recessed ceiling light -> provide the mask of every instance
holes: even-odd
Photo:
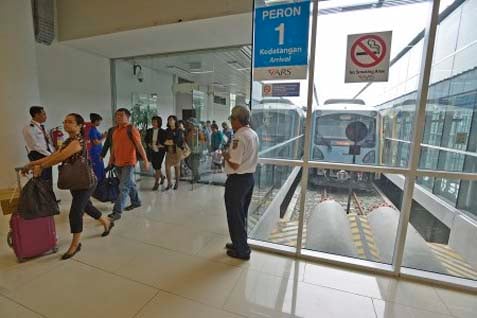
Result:
[[[214,73],[214,71],[212,70],[207,70],[205,71],[190,71],[191,74],[201,74]]]

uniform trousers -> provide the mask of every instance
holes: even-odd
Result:
[[[250,254],[250,248],[247,242],[247,224],[248,210],[252,197],[255,182],[253,173],[249,173],[245,174],[235,174],[229,175],[226,182],[224,199],[227,213],[227,218],[229,231],[233,246],[238,255],[242,256],[246,256]]]

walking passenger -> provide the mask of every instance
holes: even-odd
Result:
[[[146,131],[145,141],[147,149],[148,160],[152,163],[153,168],[155,171],[155,183],[152,189],[154,191],[158,190],[159,186],[163,184],[165,178],[162,174],[161,169],[164,158],[166,151],[166,147],[164,144],[166,140],[166,130],[162,129],[162,118],[158,116],[154,116],[152,119],[152,127]]]
[[[163,190],[167,190],[171,189],[172,185],[171,168],[174,167],[176,181],[173,187],[175,191],[178,187],[180,175],[180,162],[181,164],[180,151],[182,150],[184,143],[184,133],[178,126],[177,116],[170,115],[167,120],[166,140],[164,144],[165,144],[167,148],[166,163],[166,174],[168,183],[166,188]]]
[[[89,153],[93,169],[94,172],[99,182],[105,178],[105,172],[104,163],[101,157],[102,149],[103,148],[102,143],[106,136],[106,133],[101,134],[97,128],[99,127],[102,121],[102,117],[98,114],[94,113],[91,113],[90,116],[91,127],[89,131],[89,138],[91,146],[90,145]]]
[[[224,142],[224,136],[222,132],[223,131],[220,131],[217,124],[212,124],[211,127],[212,132],[211,137],[211,152],[214,152],[223,148]]]
[[[254,185],[254,175],[258,160],[258,150],[259,142],[257,134],[250,127],[250,112],[248,108],[244,106],[236,106],[232,109],[231,116],[231,123],[235,134],[228,152],[224,153],[225,166],[225,170],[228,176],[225,189],[225,201],[229,231],[232,243],[226,243],[227,255],[231,257],[246,260],[250,258],[251,251],[247,241],[247,225],[248,209],[251,201]]]
[[[116,126],[112,129],[110,129],[111,139],[110,165],[114,166],[118,175],[120,181],[119,188],[119,195],[114,205],[112,213],[108,216],[113,220],[117,220],[121,218],[123,210],[129,211],[141,206],[141,202],[138,193],[134,177],[134,170],[138,160],[138,156],[144,159],[144,169],[149,170],[149,163],[143,146],[141,142],[141,137],[138,129],[129,123],[131,113],[126,108],[119,108],[115,114]],[[130,199],[130,205],[126,207],[128,196]]]
[[[217,124],[213,123],[211,126],[212,131],[211,140],[211,146],[210,150],[212,155],[212,160],[211,167],[212,171],[217,172],[221,172],[223,164],[223,156],[222,151],[224,147],[225,143],[224,135],[219,129]]]
[[[42,171],[51,167],[59,163],[66,163],[71,164],[77,160],[86,160],[87,152],[82,130],[84,123],[83,118],[78,114],[72,113],[65,117],[64,124],[64,129],[69,135],[69,137],[58,151],[41,159],[31,162],[25,166],[24,170],[28,171],[32,170],[35,176],[41,175]],[[114,225],[114,222],[103,216],[101,212],[92,204],[90,198],[96,187],[96,182],[89,189],[77,190],[70,190],[73,197],[69,214],[70,228],[73,238],[69,248],[65,254],[63,254],[62,259],[69,259],[82,249],[80,241],[83,228],[83,216],[84,212],[98,221],[103,225],[104,229],[102,236],[107,236]]]
[[[200,160],[203,152],[206,147],[207,143],[206,137],[202,130],[199,122],[195,118],[191,118],[187,120],[188,127],[186,137],[186,143],[190,146],[191,150],[190,160],[192,173],[192,183],[198,182],[200,179],[200,173],[199,169],[200,165]]]
[[[230,145],[232,140],[233,132],[228,126],[227,122],[223,122],[222,125],[222,131],[226,139],[226,142],[224,146],[225,149],[229,148]]]

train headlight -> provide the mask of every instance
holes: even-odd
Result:
[[[376,154],[375,150],[371,150],[365,155],[363,159],[363,163],[375,163],[376,158]]]
[[[311,159],[316,160],[324,160],[324,156],[322,152],[318,147],[314,147],[313,152],[313,158]]]
[[[339,181],[347,181],[349,178],[349,174],[348,172],[344,170],[340,170],[340,171],[336,173],[336,176]]]

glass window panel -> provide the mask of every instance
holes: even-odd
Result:
[[[463,1],[446,19],[440,22],[436,39],[433,64],[431,70],[431,80],[427,100],[425,125],[421,148],[420,169],[460,172],[474,171],[476,154],[474,131],[477,88],[475,69],[476,61],[472,54],[473,50],[472,37],[475,37],[475,27],[464,21],[476,14],[472,9],[475,5],[475,1]],[[477,224],[474,219],[476,207],[469,198],[477,194],[474,182],[445,178],[436,178],[429,176],[424,176],[417,179],[404,254],[403,266],[453,276],[477,280],[477,260],[474,247],[477,242]]]
[[[350,148],[354,143],[345,136],[346,127],[352,122],[358,121],[363,123],[368,131],[366,138],[357,143],[361,151],[354,159],[356,164],[397,166],[405,168],[408,164],[412,129],[415,110],[416,93],[421,65],[423,44],[422,40],[410,45],[411,40],[425,28],[425,20],[421,18],[428,15],[430,11],[430,2],[410,3],[395,6],[385,0],[382,6],[373,6],[343,10],[338,14],[319,9],[315,77],[319,105],[313,110],[310,160],[346,163],[353,163],[353,157],[350,153]],[[389,80],[383,83],[371,83],[367,86],[357,83],[345,83],[343,76],[346,58],[346,40],[348,35],[379,31],[392,31],[391,59],[393,63],[389,72]],[[344,99],[355,96],[366,105],[358,105],[356,100],[341,101],[341,103],[327,104],[326,100],[339,98]],[[397,16],[405,16],[417,23],[403,24]],[[326,3],[327,8],[332,7],[335,0],[318,3],[320,9],[322,4]],[[386,136],[381,135],[380,131],[386,131]],[[353,1],[349,1],[349,8],[353,6]],[[397,55],[402,56],[394,60]]]
[[[402,198],[402,190],[398,189],[390,180],[405,180],[401,175],[376,174],[363,172],[353,172],[342,170],[327,170],[315,168],[309,168],[309,183],[306,194],[305,217],[305,226],[303,242],[304,249],[390,264],[394,251],[394,244]]]
[[[260,149],[259,156],[266,158],[295,159],[302,159],[303,154],[304,138],[305,110],[285,101],[275,101],[269,100],[253,106],[251,125],[258,135],[260,140]]]
[[[477,281],[477,256],[475,252],[475,247],[477,243],[477,223],[475,219],[469,218],[469,214],[448,204],[448,197],[457,190],[454,185],[461,184],[461,180],[441,180],[437,183],[442,189],[446,188],[446,192],[437,197],[417,184],[413,196],[413,203],[410,216],[410,221],[405,246],[403,262],[403,266]],[[467,209],[471,209],[475,215],[476,210],[467,197],[471,192],[461,195],[461,202]]]
[[[252,84],[252,104],[251,102],[252,115],[251,126],[258,134],[260,141],[260,146],[259,157],[264,158],[303,160],[305,133],[305,121],[307,105],[308,85],[307,78],[295,80],[255,80],[254,77]],[[264,88],[287,83],[299,83],[298,93],[291,96],[274,92],[264,92]],[[283,5],[290,2],[303,2],[301,1],[269,1],[255,0],[255,8],[272,7],[275,5]],[[310,16],[308,33],[311,33],[311,14]],[[308,50],[310,50],[310,42],[308,38]],[[289,36],[285,29],[284,36]]]
[[[297,236],[298,232],[298,222],[300,207],[300,193],[301,167],[292,167],[260,164],[255,175],[255,179],[256,183],[248,216],[248,228],[249,238],[261,241],[293,247],[296,247]]]

